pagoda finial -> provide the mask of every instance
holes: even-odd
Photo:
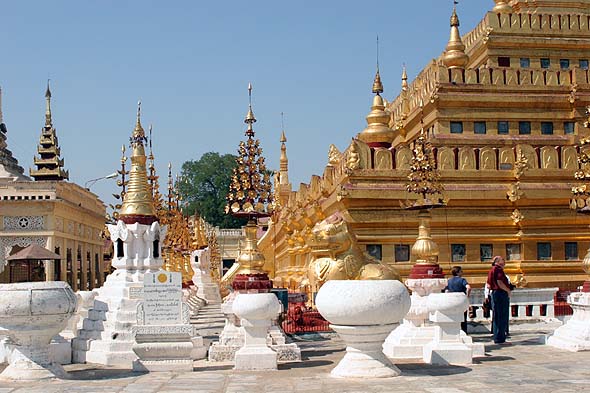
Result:
[[[450,37],[445,52],[442,57],[442,60],[445,66],[449,68],[465,68],[469,60],[468,56],[465,53],[465,45],[463,44],[459,30],[460,22],[456,10],[456,6],[459,2],[455,0],[453,2],[453,12],[450,19],[450,28],[451,26]]]
[[[282,131],[280,140],[281,144],[280,163],[280,175],[279,179],[281,184],[289,184],[288,175],[288,164],[287,151],[286,144],[287,140],[284,129],[284,114],[285,113],[281,112]],[[274,186],[277,187],[277,185]]]
[[[136,136],[143,136],[145,139],[145,135],[144,130],[141,124],[141,100],[138,101],[137,114],[136,125],[133,134],[134,138]]]
[[[384,91],[379,72],[378,61],[377,62],[377,70],[372,87],[372,91],[375,95],[373,99],[373,103],[371,107],[371,111],[366,118],[368,124],[367,128],[358,134],[358,138],[372,147],[390,147],[394,137],[394,132],[389,126],[390,114],[385,111],[385,104],[383,99],[380,95]]]
[[[51,97],[52,97],[50,89],[50,79],[48,79],[47,82],[47,86],[45,94],[46,102],[46,111],[45,118],[46,116],[45,126],[48,127],[52,127],[52,123],[51,102]]]
[[[137,123],[130,139],[130,147],[132,148],[131,161],[131,168],[129,172],[129,180],[119,217],[123,221],[128,224],[138,223],[148,225],[158,220],[157,219],[151,189],[148,181],[146,163],[147,159],[144,145],[147,141],[145,134],[140,122],[140,115],[141,101],[138,102]]]
[[[401,83],[402,90],[406,91],[408,88],[408,79],[406,67],[405,62],[403,65],[401,80],[402,78],[402,85]]]
[[[246,136],[252,136],[254,135],[253,128],[252,124],[256,122],[257,121],[254,115],[252,108],[252,84],[250,83],[248,84],[249,104],[249,108],[246,117],[244,121],[247,125],[248,123],[248,128],[246,132]]]
[[[377,41],[376,58],[376,72],[373,84],[372,91],[373,93],[378,95],[384,92],[382,81],[381,83],[379,64],[379,39],[377,35],[376,43]]]

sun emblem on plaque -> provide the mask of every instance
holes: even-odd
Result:
[[[157,278],[160,283],[163,283],[167,281],[167,275],[163,273],[159,274]]]

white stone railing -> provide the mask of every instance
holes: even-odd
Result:
[[[219,229],[217,235],[219,238],[220,236],[227,237],[241,237],[245,236],[243,229]]]
[[[512,292],[510,300],[511,311],[509,315],[511,320],[537,320],[545,318],[555,318],[554,299],[555,295],[559,288],[546,288],[530,289],[518,288]],[[473,289],[469,298],[471,306],[475,308],[476,313],[475,318],[470,319],[474,321],[484,321],[488,319],[484,317],[482,306],[484,298],[483,293],[483,289]]]

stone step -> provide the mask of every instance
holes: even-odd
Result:
[[[122,340],[118,339],[114,340],[106,340],[97,340],[91,341],[88,352],[103,352],[107,353],[122,352],[132,352],[132,347],[135,341],[133,340]]]

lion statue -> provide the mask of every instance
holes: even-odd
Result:
[[[310,242],[312,259],[308,266],[307,276],[311,287],[316,290],[325,282],[329,280],[400,280],[399,273],[395,270],[361,250],[354,235],[351,231],[348,224],[340,213],[335,213],[315,225],[312,231],[312,238]]]

